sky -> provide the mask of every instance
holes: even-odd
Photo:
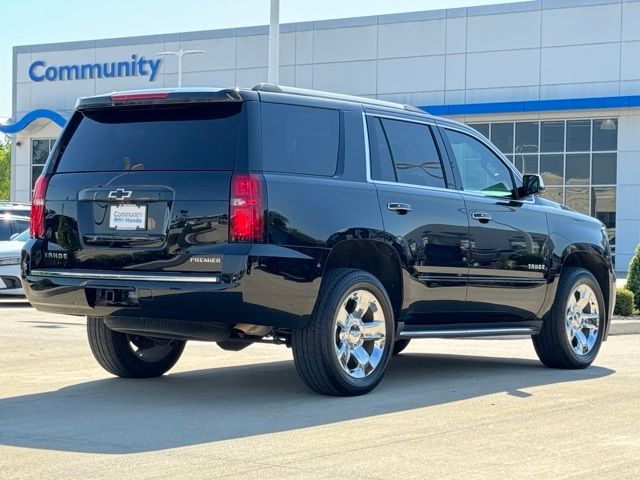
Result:
[[[0,31],[0,122],[11,115],[12,46],[24,45],[192,31],[269,24],[269,0],[23,0],[3,0],[0,9],[1,26]],[[439,9],[512,2],[517,0],[322,0],[312,2],[308,0],[280,0],[280,22],[285,23]]]

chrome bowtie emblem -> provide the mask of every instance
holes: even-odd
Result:
[[[110,191],[110,192],[108,196],[109,199],[118,200],[122,200],[129,199],[132,195],[132,191],[121,189],[116,189],[118,190]]]

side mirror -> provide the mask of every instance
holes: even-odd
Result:
[[[12,241],[19,236],[19,233],[15,233],[10,236],[9,240]]]
[[[518,191],[519,197],[525,197],[540,193],[545,190],[544,182],[541,176],[537,174],[525,174],[523,177],[523,186],[519,187]]]

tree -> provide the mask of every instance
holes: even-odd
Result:
[[[633,292],[636,305],[636,307],[640,309],[640,243],[636,248],[635,254],[630,263],[627,278],[626,288],[632,292]]]
[[[11,165],[10,151],[11,152],[9,140],[8,139],[0,140],[0,200],[8,200],[10,197]]]

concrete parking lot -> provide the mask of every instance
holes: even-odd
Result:
[[[83,318],[38,314],[26,304],[0,301],[0,479],[84,478],[252,478],[349,479],[444,478],[638,478],[640,474],[640,335],[611,336],[593,367],[583,371],[554,371],[541,366],[528,339],[442,340],[414,341],[403,355],[393,360],[385,380],[371,395],[355,398],[329,398],[310,393],[297,378],[288,349],[260,344],[239,353],[224,352],[212,344],[191,342],[175,369],[161,379],[124,380],[111,377],[95,364],[86,342]]]

